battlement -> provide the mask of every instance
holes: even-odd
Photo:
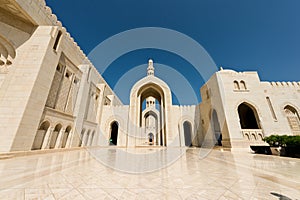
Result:
[[[183,111],[187,111],[195,108],[195,105],[179,105],[179,108]]]
[[[73,48],[78,52],[78,56],[79,56],[83,63],[81,64],[87,64],[93,66],[91,62],[90,61],[71,35],[63,25],[61,21],[58,20],[57,16],[53,13],[51,8],[47,6],[45,0],[32,0],[30,1],[17,1],[16,3],[22,8],[29,12],[31,11],[32,16],[31,16],[37,25],[45,25],[56,26],[60,28],[67,41],[69,41]],[[38,15],[36,11],[36,10],[39,10]]]
[[[296,81],[290,82],[291,81],[285,82],[284,81],[282,82],[276,81],[278,82],[266,82],[268,83],[273,87],[300,87],[300,82],[294,82]]]

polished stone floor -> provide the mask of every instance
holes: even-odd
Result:
[[[197,148],[183,149],[170,148],[166,149],[129,149],[105,148],[99,149],[95,148],[88,150],[79,150],[33,155],[0,160],[0,199],[109,199],[173,199],[277,199],[285,200],[294,199],[300,199],[300,159],[261,155],[237,152],[223,152],[219,150],[205,151]]]

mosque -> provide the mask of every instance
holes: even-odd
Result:
[[[83,52],[57,18],[45,4],[45,0],[15,1],[5,0],[0,5],[0,143],[0,152],[33,151],[95,146],[102,147],[112,146],[125,147],[159,146],[166,147],[182,147],[187,146],[204,147],[220,145],[229,150],[239,150],[248,149],[250,144],[263,144],[262,138],[272,134],[300,135],[299,111],[300,113],[300,82],[269,82],[261,81],[257,72],[238,72],[226,69],[220,69],[201,87],[200,92],[202,100],[201,104],[188,106],[180,105],[173,105],[170,87],[163,81],[155,76],[155,63],[149,59],[148,67],[145,71],[145,77],[138,81],[132,88],[130,94],[130,105],[124,105]]]

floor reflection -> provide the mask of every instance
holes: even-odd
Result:
[[[133,148],[129,149],[121,148],[93,148],[88,150],[80,150],[43,154],[0,160],[0,199],[142,199],[246,199],[300,199],[300,163],[299,159],[278,157],[235,152],[223,152],[215,150],[209,151],[206,157],[202,156],[200,148]]]

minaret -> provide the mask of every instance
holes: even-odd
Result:
[[[154,69],[155,71],[153,64],[153,60],[151,59],[149,59],[148,64],[147,73],[148,77],[150,75],[154,76]]]

